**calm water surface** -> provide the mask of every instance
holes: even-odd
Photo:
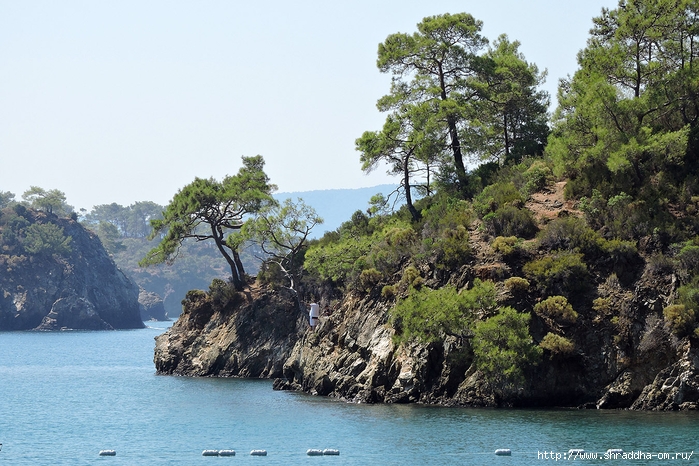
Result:
[[[272,391],[270,381],[155,376],[153,360],[154,337],[164,331],[166,323],[156,323],[143,330],[106,332],[0,333],[0,465],[183,465],[218,464],[295,465],[441,465],[462,464],[506,466],[555,463],[551,460],[539,459],[538,452],[563,453],[574,447],[602,453],[611,448],[652,453],[697,452],[690,459],[652,460],[586,460],[582,463],[633,464],[699,464],[699,413],[641,413],[621,411],[449,409],[434,407],[397,405],[355,405],[297,393]],[[308,448],[332,448],[341,450],[338,457],[308,457],[305,453]],[[202,457],[203,449],[235,449],[236,457]],[[512,449],[511,457],[500,457],[493,454],[498,447]],[[249,457],[251,449],[267,449],[267,457]],[[116,457],[98,457],[101,449],[116,449]]]

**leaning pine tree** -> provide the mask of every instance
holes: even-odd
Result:
[[[151,220],[151,239],[163,234],[161,242],[138,263],[143,266],[166,262],[170,263],[175,260],[184,241],[189,238],[198,241],[213,240],[217,248],[227,262],[231,270],[231,280],[235,288],[240,291],[245,287],[245,272],[239,256],[237,243],[230,238],[232,233],[241,229],[247,217],[276,202],[270,194],[277,188],[270,181],[264,171],[264,160],[260,155],[253,157],[242,157],[243,165],[235,176],[227,176],[220,182],[212,178],[208,179],[197,178],[178,192],[164,210],[162,220]]]

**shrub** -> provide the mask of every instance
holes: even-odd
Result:
[[[471,249],[468,242],[468,230],[463,226],[459,226],[455,228],[444,230],[438,240],[434,242],[434,248],[438,251],[436,264],[437,268],[447,270],[456,268],[467,261],[471,253]]]
[[[494,236],[513,236],[526,238],[530,238],[534,236],[538,229],[532,213],[526,209],[520,209],[516,207],[508,205],[500,208],[494,212],[488,214],[483,217],[484,226],[487,232]]]
[[[531,165],[524,173],[523,175],[525,183],[524,186],[524,191],[529,194],[539,191],[552,182],[554,178],[552,170],[542,160],[536,160]]]
[[[412,265],[405,268],[401,280],[406,286],[414,288],[419,288],[424,284],[424,280],[421,276],[419,270],[414,266]]]
[[[678,254],[677,259],[681,268],[687,274],[699,272],[699,246],[690,242],[684,245]]]
[[[662,253],[658,253],[653,255],[648,259],[647,266],[648,271],[652,275],[659,276],[663,276],[668,275],[674,272],[674,265],[671,259],[667,257]]]
[[[511,236],[505,237],[501,236],[497,236],[493,241],[491,245],[494,251],[503,255],[504,256],[508,256],[514,253],[519,247],[520,240],[515,236]]]
[[[545,293],[551,295],[566,295],[570,293],[584,289],[588,276],[587,266],[582,259],[582,254],[570,252],[562,252],[556,255],[545,257],[525,264],[523,268],[524,274],[535,280]]]
[[[65,236],[63,229],[52,223],[41,224],[35,223],[26,228],[25,232],[26,236],[23,240],[24,249],[31,254],[51,254],[66,255],[70,254],[71,250],[70,244],[73,239],[69,236]]]
[[[672,332],[681,337],[686,335],[693,331],[696,321],[696,317],[694,309],[687,308],[684,304],[674,304],[666,307],[663,311],[665,321],[669,324]]]
[[[520,277],[510,277],[504,281],[504,285],[506,290],[514,294],[526,292],[529,288],[530,284],[528,280]]]
[[[233,305],[239,301],[241,297],[239,293],[235,289],[234,285],[232,283],[228,283],[221,279],[215,278],[212,281],[209,287],[209,297],[214,306],[218,308],[224,308],[230,305]]]
[[[379,283],[382,278],[382,274],[374,268],[364,269],[360,274],[359,279],[359,284],[362,290],[369,292]]]
[[[391,299],[395,298],[397,290],[395,286],[393,285],[385,285],[382,289],[381,293],[383,298],[387,299]]]
[[[508,206],[518,207],[522,205],[525,200],[524,196],[520,193],[512,182],[500,182],[486,187],[473,201],[473,207],[478,216],[482,218],[488,214],[494,212],[503,207]]]
[[[584,220],[576,217],[566,217],[552,220],[541,233],[539,237],[539,242],[541,246],[547,250],[567,250],[571,251],[576,250],[583,253],[588,257],[596,257],[601,252],[603,239],[586,224]]]
[[[476,367],[483,373],[487,381],[501,389],[521,385],[524,380],[524,371],[529,365],[537,364],[541,356],[541,349],[533,343],[528,327],[531,315],[527,313],[519,313],[511,307],[504,307],[496,315],[476,324],[472,343]]]
[[[573,353],[575,346],[573,342],[566,338],[549,332],[545,336],[539,345],[542,349],[550,351],[552,354],[567,355]]]
[[[567,323],[573,323],[577,320],[578,314],[572,307],[568,301],[564,296],[552,296],[534,305],[534,310],[538,315],[547,317],[553,319],[558,322]]]
[[[600,297],[593,300],[592,308],[596,313],[604,315],[610,315],[612,312],[612,304],[609,298]]]
[[[424,287],[417,289],[412,287],[407,297],[397,303],[391,313],[391,320],[397,331],[396,338],[398,342],[408,341],[412,339],[424,342],[439,341],[446,335],[465,336],[474,320],[474,312],[478,310],[488,311],[495,307],[495,289],[492,283],[475,280],[473,288],[458,293],[454,286],[449,285],[436,290]]]

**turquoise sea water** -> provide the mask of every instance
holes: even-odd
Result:
[[[167,325],[159,323],[153,328],[117,332],[0,333],[0,465],[197,465],[201,464],[316,465],[522,465],[554,463],[554,459],[544,459],[543,452],[563,454],[573,447],[599,453],[600,459],[576,460],[585,463],[628,464],[699,464],[699,413],[645,413],[617,411],[460,409],[406,405],[356,405],[297,393],[272,391],[270,380],[215,379],[156,376],[152,362],[154,339]],[[650,460],[601,459],[609,447],[655,455]],[[235,449],[236,457],[202,457],[203,449]],[[308,457],[306,449],[340,449],[340,456]],[[658,459],[657,453],[694,452],[690,459]],[[267,457],[252,457],[248,453],[255,448],[268,450]],[[494,456],[495,449],[511,448],[511,457]],[[115,457],[98,457],[101,449],[116,449]]]

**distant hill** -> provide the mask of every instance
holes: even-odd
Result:
[[[335,189],[298,192],[285,192],[277,193],[273,196],[278,200],[301,198],[308,205],[313,207],[320,216],[324,219],[324,223],[315,229],[312,233],[313,238],[321,237],[325,232],[335,230],[344,222],[350,219],[351,215],[358,210],[366,211],[370,198],[379,192],[386,196],[396,189],[396,185],[387,184],[367,188],[349,189]]]

